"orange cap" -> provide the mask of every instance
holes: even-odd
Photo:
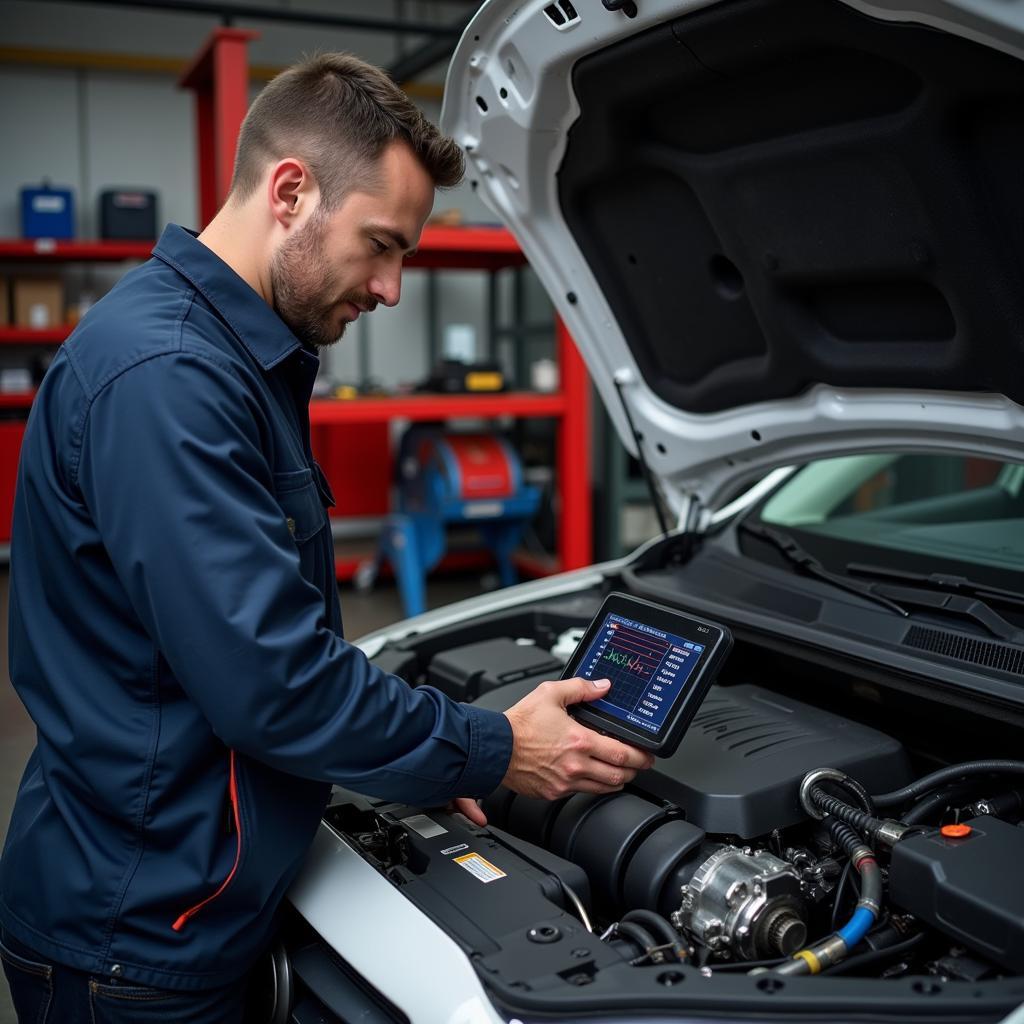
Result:
[[[973,830],[971,826],[966,824],[946,824],[939,829],[942,836],[950,838],[962,838],[971,834]]]

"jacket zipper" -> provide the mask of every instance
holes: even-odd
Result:
[[[236,875],[241,859],[243,838],[236,773],[236,759],[235,750],[230,750],[229,792],[232,815],[236,837],[236,850],[234,863],[229,873],[216,891],[181,914],[173,924],[172,929],[177,932],[181,931],[187,922],[209,904],[221,896]]]

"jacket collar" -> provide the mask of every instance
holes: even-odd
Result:
[[[216,310],[265,371],[271,369],[302,346],[269,304],[265,301],[229,266],[198,239],[195,233],[175,224],[169,224],[164,230],[152,254],[170,266],[190,282]]]

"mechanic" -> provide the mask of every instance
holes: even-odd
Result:
[[[310,450],[308,406],[321,349],[361,315],[399,302],[403,261],[414,249],[438,188],[462,178],[463,156],[381,71],[350,56],[330,53],[305,61],[277,77],[254,102],[242,126],[231,192],[223,208],[199,237],[173,224],[165,230],[149,261],[129,274],[91,310],[57,355],[34,402],[21,453],[11,554],[10,667],[12,681],[36,725],[39,739],[23,776],[0,867],[0,918],[4,965],[21,1022],[242,1022],[246,975],[271,943],[276,911],[312,840],[333,783],[389,800],[433,807],[451,801],[475,823],[486,821],[475,801],[501,783],[521,793],[553,799],[574,791],[613,792],[651,763],[648,755],[575,724],[565,706],[602,695],[608,687],[577,679],[545,683],[504,715],[460,704],[381,672],[344,640],[326,510],[333,498]]]

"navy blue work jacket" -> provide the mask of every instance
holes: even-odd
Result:
[[[223,985],[243,974],[270,941],[275,912],[311,841],[333,782],[373,796],[428,806],[492,791],[508,768],[512,736],[505,716],[460,704],[380,671],[343,638],[326,509],[332,498],[309,447],[308,402],[318,363],[252,288],[190,233],[171,225],[148,262],[130,273],[88,314],[56,356],[31,410],[22,451],[13,527],[9,637],[12,681],[38,728],[38,742],[21,783],[0,866],[0,921],[17,939],[64,965],[160,987],[194,989]]]

